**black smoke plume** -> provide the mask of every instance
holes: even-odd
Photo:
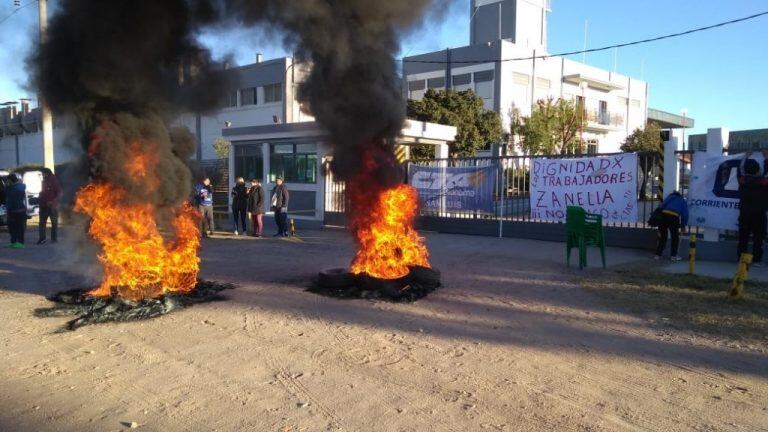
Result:
[[[332,168],[339,179],[354,180],[364,164],[373,160],[375,166],[363,180],[376,182],[381,189],[399,182],[403,176],[392,154],[393,145],[406,117],[394,56],[399,48],[399,36],[420,23],[425,12],[443,8],[449,0],[117,0],[63,0],[49,27],[49,38],[31,58],[34,82],[56,112],[76,112],[85,133],[83,137],[97,175],[124,185],[141,198],[161,204],[175,204],[185,196],[190,173],[182,167],[191,155],[190,136],[163,130],[173,111],[211,109],[225,93],[207,52],[195,43],[195,35],[201,26],[230,23],[276,29],[298,58],[312,64],[309,74],[299,87],[298,97],[326,131],[335,156]],[[119,165],[132,144],[156,150],[164,166],[159,183],[167,188],[147,196],[143,183],[134,181]],[[196,81],[179,86],[180,71],[195,70]]]
[[[405,105],[398,82],[397,66],[394,57],[399,47],[399,37],[419,23],[427,10],[433,13],[449,2],[442,0],[197,0],[194,7],[200,16],[204,16],[213,21],[235,20],[246,26],[254,25],[271,26],[284,35],[286,46],[292,48],[298,60],[310,61],[311,69],[307,78],[299,87],[298,100],[307,106],[317,121],[328,132],[328,141],[334,150],[333,169],[336,176],[343,180],[353,180],[363,164],[365,153],[372,150],[379,156],[376,179],[386,188],[402,180],[402,175],[392,156],[394,140],[401,130],[405,117]]]
[[[194,24],[200,21],[186,0],[137,1],[133,0],[62,0],[50,21],[47,40],[28,58],[33,84],[56,114],[74,114],[79,122],[92,176],[97,180],[104,180],[124,188],[133,200],[152,203],[162,207],[178,206],[188,195],[191,178],[187,163],[194,151],[194,138],[188,133],[178,130],[169,130],[167,126],[178,111],[202,111],[214,108],[224,92],[224,74],[218,73],[207,51],[196,44]],[[150,153],[157,167],[147,176],[136,176],[125,164],[132,152]]]

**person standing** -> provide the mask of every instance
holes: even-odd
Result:
[[[246,221],[248,205],[248,191],[243,177],[237,177],[236,183],[231,192],[232,202],[232,209],[234,221],[234,235],[239,235],[239,232],[246,233],[247,229]],[[242,230],[238,231],[239,226]],[[240,221],[240,226],[238,224]]]
[[[39,201],[40,205],[39,212],[39,238],[37,244],[41,245],[46,243],[46,229],[47,221],[50,217],[51,223],[51,242],[56,244],[57,240],[59,203],[62,195],[62,190],[59,181],[53,172],[48,168],[43,168],[43,178],[41,191],[39,195]]]
[[[276,225],[277,223],[278,231],[274,236],[282,236],[287,237],[288,235],[287,210],[288,212],[289,192],[287,187],[283,182],[283,177],[277,177],[275,187],[272,191],[271,200],[271,207],[274,212]]]
[[[749,241],[751,236],[753,244],[752,250],[753,256],[753,265],[762,266],[763,244],[766,234],[766,229],[768,205],[766,198],[766,190],[768,186],[768,179],[764,177],[759,163],[755,160],[750,158],[752,152],[747,152],[739,167],[739,191],[740,195],[739,208],[739,237],[737,253],[739,257],[749,250]]]
[[[10,243],[7,247],[18,249],[24,248],[27,219],[27,210],[26,187],[14,172],[8,177],[10,184],[6,191],[6,201],[7,221],[10,238]]]
[[[258,179],[255,178],[251,180],[251,187],[248,194],[248,210],[251,214],[252,226],[252,235],[255,237],[261,237],[263,229],[263,220],[262,220],[264,200],[264,194],[263,189]]]
[[[658,228],[658,241],[655,259],[661,259],[665,248],[668,237],[671,237],[671,261],[679,261],[683,259],[678,255],[680,232],[687,225],[689,216],[687,202],[678,191],[674,191],[664,200],[660,207],[662,211],[661,218]]]
[[[208,237],[213,234],[214,223],[213,216],[213,187],[212,189],[210,178],[206,177],[200,185],[196,186],[196,193],[198,209],[202,218],[202,233],[203,237]]]

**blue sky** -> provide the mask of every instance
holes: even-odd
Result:
[[[725,126],[734,129],[768,128],[768,15],[754,20],[675,39],[620,49],[617,54],[616,71],[620,73],[647,80],[650,85],[650,106],[676,113],[685,107],[696,122],[695,132],[703,132],[709,127]],[[588,19],[588,47],[597,47],[685,30],[768,10],[768,3],[764,0],[648,0],[639,1],[618,0],[552,0],[552,12],[549,16],[549,52],[554,53],[582,49],[584,34],[584,22]],[[0,25],[0,102],[30,96],[30,92],[24,90],[25,76],[23,60],[31,42],[36,42],[37,8],[32,5],[20,11]],[[409,55],[468,44],[469,0],[455,0],[453,6],[445,16],[404,37],[401,55]],[[252,62],[256,52],[262,52],[267,59],[289,53],[279,42],[250,31],[234,30],[221,34],[206,33],[201,39],[219,56],[232,52],[240,64]],[[612,70],[614,66],[614,51],[587,54],[587,63]],[[12,0],[0,0],[0,20],[13,11]],[[580,54],[572,59],[580,60]]]

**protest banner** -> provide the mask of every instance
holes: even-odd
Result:
[[[494,165],[479,167],[434,167],[411,164],[409,168],[409,177],[411,186],[417,188],[423,209],[438,211],[475,211],[489,213],[494,213],[493,193],[498,166]]]
[[[739,202],[740,197],[738,179],[738,170],[744,155],[726,156],[701,152],[696,152],[693,159],[688,203],[689,207],[691,224],[702,227],[729,230],[738,230]],[[750,156],[762,166],[764,158],[759,154],[754,154]]]
[[[616,222],[636,222],[638,214],[637,207],[637,154],[632,153],[614,155],[568,159],[538,158],[533,159],[532,170],[530,178],[530,203],[532,220],[565,221],[567,206],[578,206],[584,208],[587,212],[601,215],[605,221]]]

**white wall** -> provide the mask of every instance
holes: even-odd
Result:
[[[546,20],[546,13],[545,9],[547,0],[517,0],[516,5],[515,29],[516,37],[515,44],[532,49],[546,49],[547,45]]]
[[[212,145],[215,139],[222,136],[222,131],[225,127],[225,122],[231,122],[231,127],[240,127],[273,124],[273,116],[283,119],[283,106],[282,102],[230,108],[225,108],[217,112],[201,116],[201,134],[202,160],[217,159],[216,154]],[[183,114],[176,120],[175,125],[187,127],[192,134],[196,134],[196,114]]]
[[[601,131],[586,130],[584,134],[585,140],[596,139],[599,143],[598,151],[604,153],[618,151],[625,138],[635,129],[644,127],[647,117],[647,83],[645,82],[571,60],[553,57],[533,60],[508,61],[502,63],[502,78],[500,94],[500,112],[505,130],[509,130],[509,111],[514,105],[524,117],[530,115],[532,105],[538,100],[549,97],[575,100],[577,96],[584,96],[586,110],[598,110],[601,101],[607,102],[607,109],[611,114],[623,117],[623,124]],[[582,90],[577,84],[563,81],[563,76],[578,74],[586,77],[612,83],[621,88],[608,91],[601,90],[591,87]],[[502,59],[523,58],[543,55],[541,51],[530,49],[505,41],[502,45]]]
[[[0,168],[5,169],[27,164],[43,164],[43,154],[42,133],[30,133],[17,136],[19,139],[19,163],[17,164],[15,140],[15,136],[3,136],[0,140]],[[80,155],[82,155],[82,149],[78,132],[61,128],[57,128],[53,130],[54,146],[54,158],[55,164],[59,164],[73,161]]]

